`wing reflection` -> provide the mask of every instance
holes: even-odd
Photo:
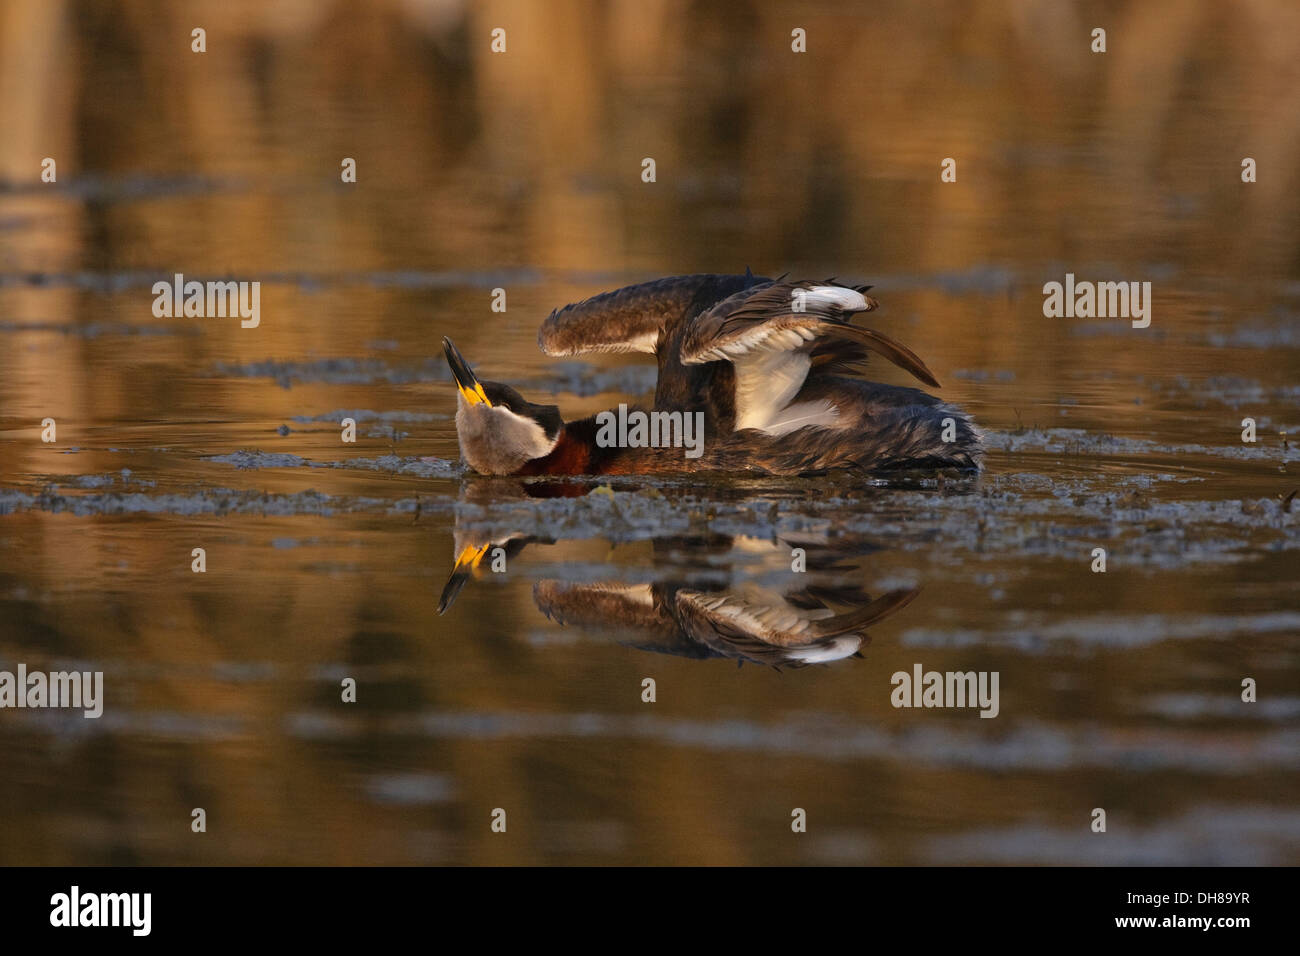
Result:
[[[558,624],[611,635],[621,644],[643,650],[699,659],[724,658],[781,668],[836,661],[857,655],[869,641],[868,629],[906,606],[917,596],[919,588],[896,588],[874,598],[858,582],[865,576],[864,559],[877,545],[858,537],[809,535],[763,538],[739,535],[664,536],[653,540],[653,562],[648,581],[630,582],[618,578],[591,580],[590,566],[563,577],[548,576],[534,583],[533,599],[540,612]],[[440,599],[439,614],[447,612],[469,580],[487,570],[493,560],[513,562],[530,543],[554,544],[556,540],[505,530],[462,532],[459,521],[454,540],[455,563]]]
[[[825,663],[856,655],[869,639],[865,630],[912,601],[919,589],[897,589],[861,606],[840,612],[828,602],[810,596],[807,591],[792,596],[761,588],[702,592],[675,582],[632,585],[569,582],[550,579],[536,583],[533,596],[540,610],[557,623],[596,627],[617,623],[619,629],[644,632],[645,640],[620,642],[641,649],[700,659],[725,658],[776,666],[798,667],[813,663]]]

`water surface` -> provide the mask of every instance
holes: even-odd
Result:
[[[1298,28],[1291,4],[1150,3],[1108,13],[1111,52],[1088,52],[1090,22],[1053,4],[799,9],[810,52],[790,54],[786,5],[759,3],[735,23],[685,3],[493,5],[446,3],[229,5],[208,14],[209,52],[188,51],[189,19],[170,8],[114,17],[72,3],[17,1],[0,28],[0,668],[103,670],[107,705],[99,721],[60,711],[0,710],[0,863],[1294,863],[1300,860],[1300,582],[1300,504],[1300,279],[1296,182]],[[743,268],[875,283],[878,327],[914,348],[988,433],[987,471],[977,479],[735,478],[575,484],[562,496],[464,475],[455,442],[454,393],[437,343],[449,333],[480,372],[578,417],[652,391],[654,369],[634,358],[555,362],[535,349],[536,326],[552,308],[632,280]],[[857,658],[799,669],[699,645],[586,598],[601,588],[785,595],[806,586],[833,590],[840,609],[900,589],[917,595],[877,625]],[[151,284],[174,275],[261,281],[261,322],[154,317]],[[1152,323],[1043,317],[1042,285],[1065,276],[1152,282]],[[891,707],[891,674],[924,668],[1000,672],[1000,715]],[[464,546],[512,541],[507,572],[473,577],[441,617],[438,598]],[[492,27],[508,29],[508,54],[488,52]],[[58,183],[39,182],[42,157],[58,158]],[[941,158],[957,158],[958,182],[940,184]],[[1241,157],[1257,159],[1259,182],[1240,182]],[[806,578],[789,571],[794,547],[810,556]],[[338,181],[346,156],[358,159],[358,183]],[[791,809],[807,810],[808,833],[791,833]],[[1107,809],[1107,834],[1089,831],[1094,807]],[[208,833],[190,832],[192,808],[206,809]],[[643,157],[657,159],[657,183],[640,182]],[[506,835],[488,828],[496,807],[508,811]],[[1240,701],[1245,677],[1258,681],[1258,703]],[[357,442],[340,441],[342,418],[357,421]]]

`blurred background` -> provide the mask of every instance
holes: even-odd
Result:
[[[460,2],[456,0],[131,2],[7,1],[0,8],[0,668],[105,670],[106,716],[0,710],[0,863],[1294,863],[1300,860],[1300,588],[1294,576],[1300,422],[1300,7],[1291,2],[937,3]],[[885,488],[859,481],[616,487],[612,496],[541,503],[461,478],[440,336],[450,334],[479,371],[578,417],[652,390],[654,369],[630,358],[556,363],[536,351],[536,326],[553,307],[642,278],[744,269],[877,283],[879,327],[913,347],[989,432],[989,471],[978,483]],[[769,550],[796,534],[856,542],[830,579],[923,589],[915,603],[880,626],[862,660],[786,673],[632,650],[619,626],[564,628],[538,611],[532,589],[542,579],[780,584]],[[920,660],[927,668],[1000,670],[1002,716],[892,709],[888,675]],[[152,284],[174,275],[261,281],[261,322],[154,317]],[[1042,285],[1065,276],[1153,283],[1152,321],[1044,319]],[[535,537],[504,574],[473,582],[444,618],[435,609],[459,541]],[[713,535],[703,552],[655,541],[668,533]],[[1239,702],[1244,676],[1259,679],[1259,704]],[[809,833],[790,833],[791,808],[809,810]],[[1108,834],[1088,831],[1095,806],[1109,809]],[[506,836],[488,831],[493,807],[510,813]],[[341,444],[338,421],[358,420],[358,443]],[[1107,574],[1089,572],[1095,546],[1110,550]],[[339,681],[358,679],[357,704],[339,702]],[[207,809],[208,833],[190,833],[191,808]],[[1243,417],[1257,420],[1258,443],[1241,443]],[[207,573],[191,573],[192,548],[207,549]],[[658,680],[659,701],[640,701],[645,676]],[[340,182],[343,158],[356,159],[357,183]],[[57,442],[40,441],[43,418],[57,420]],[[939,181],[944,158],[956,159],[957,182]],[[791,52],[792,29],[806,30],[807,53]]]

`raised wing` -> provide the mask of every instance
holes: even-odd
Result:
[[[542,351],[551,356],[570,356],[584,353],[655,352],[666,327],[676,319],[695,314],[755,283],[771,281],[748,273],[744,275],[699,274],[668,277],[607,292],[553,311],[539,330],[538,343]]]
[[[679,359],[685,367],[726,360],[735,368],[735,430],[757,429],[775,437],[806,427],[835,428],[841,412],[834,402],[822,397],[797,399],[814,366],[846,367],[864,361],[870,351],[879,354],[931,385],[939,385],[924,363],[911,350],[876,331],[851,325],[852,316],[877,308],[877,303],[863,293],[870,287],[852,287],[830,282],[765,282],[733,294],[692,321],[682,341]]]
[[[836,284],[799,281],[768,283],[738,292],[716,305],[694,322],[682,346],[681,362],[688,365],[723,360],[739,363],[765,352],[787,352],[803,349],[816,339],[840,339],[853,342],[879,354],[931,386],[938,387],[938,381],[914,352],[879,332],[850,324],[853,315],[877,309],[879,303],[864,294],[871,286],[850,287]]]

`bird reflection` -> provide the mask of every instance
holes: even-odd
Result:
[[[731,659],[779,668],[795,668],[857,656],[869,640],[868,629],[906,606],[917,596],[918,588],[898,588],[874,598],[855,582],[863,577],[862,558],[877,548],[872,542],[850,537],[793,536],[769,538],[712,534],[655,538],[652,581],[639,583],[611,580],[547,578],[535,583],[532,596],[540,612],[560,625],[616,633],[619,643],[638,649],[697,659]],[[457,528],[454,565],[439,602],[439,614],[447,612],[469,580],[488,570],[494,560],[513,562],[529,544],[555,544],[555,539],[507,531],[471,533]]]

